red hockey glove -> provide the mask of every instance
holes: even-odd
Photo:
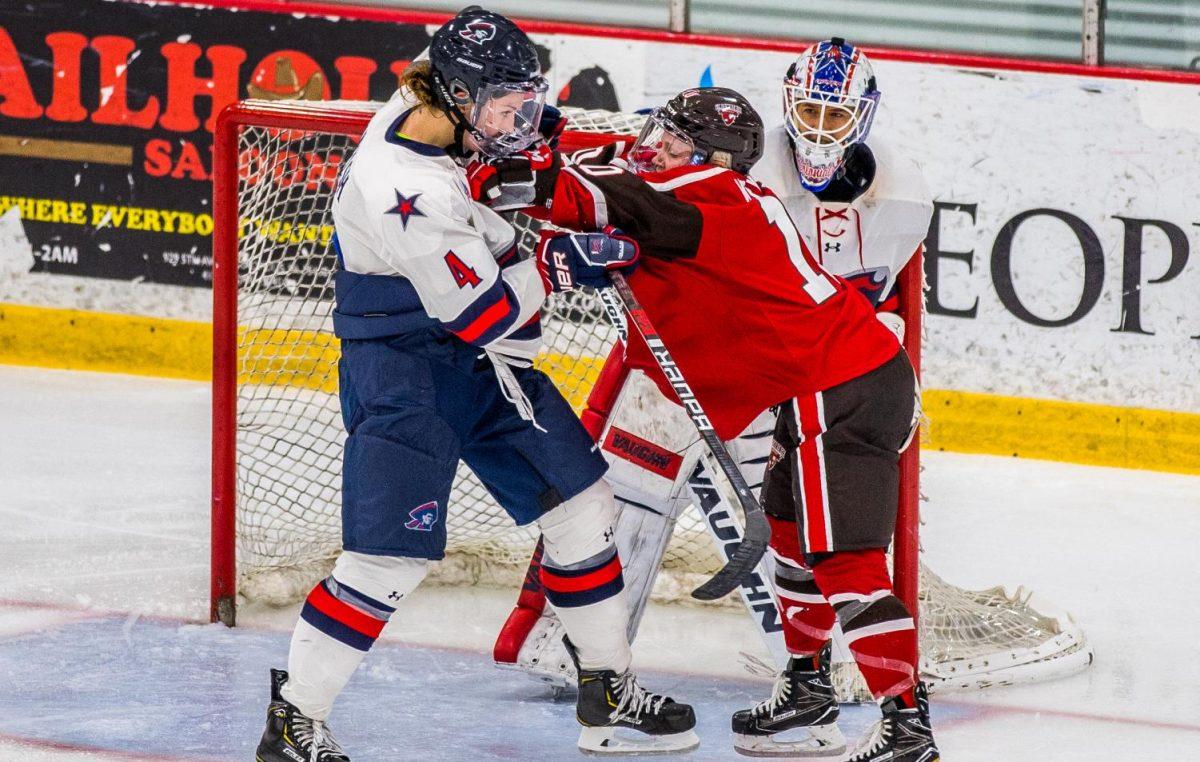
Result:
[[[574,290],[582,285],[603,289],[609,285],[607,270],[636,267],[639,252],[636,242],[611,226],[600,233],[560,233],[542,231],[537,251],[537,266],[549,291],[563,292]]]
[[[471,194],[474,199],[498,211],[507,211],[534,206],[546,206],[552,198],[558,171],[562,163],[560,157],[543,142],[534,148],[502,159],[491,159],[485,162],[473,161],[466,168]]]

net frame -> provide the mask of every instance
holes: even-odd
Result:
[[[328,322],[328,294],[307,306],[290,300],[297,293],[320,295],[328,289],[328,234],[319,226],[290,225],[272,218],[275,188],[333,189],[337,163],[283,152],[282,156],[247,156],[239,142],[244,130],[274,131],[291,142],[326,133],[354,142],[380,103],[245,101],[227,107],[219,116],[214,137],[214,271],[212,568],[210,618],[234,625],[238,587],[239,484],[252,491],[257,483],[283,486],[284,495],[304,512],[314,501],[337,503],[338,484],[313,484],[287,468],[289,452],[298,447],[298,462],[328,475],[327,464],[340,459],[341,441],[323,441],[321,449],[312,446],[317,436],[311,428],[283,443],[262,432],[297,421],[322,431],[342,427],[314,397],[337,392],[333,360],[337,350]],[[1091,661],[1091,648],[1074,622],[1040,614],[1021,590],[1012,596],[1000,588],[968,592],[943,581],[919,562],[920,442],[915,440],[900,460],[901,492],[892,564],[896,593],[920,618],[923,675],[936,684],[975,687],[1069,673]],[[542,319],[552,347],[541,366],[561,383],[575,367],[572,355],[584,347],[601,363],[616,332],[592,342],[603,311],[595,297],[585,293]],[[472,554],[461,554],[443,566],[443,576],[462,581],[520,581],[535,538],[531,528],[515,532],[503,512],[488,519],[509,533],[503,543],[477,543]],[[295,563],[268,576],[244,575],[241,584],[253,597],[280,603],[301,598],[331,568],[335,552],[311,550],[312,539],[301,535],[280,541]],[[569,124],[562,147],[574,149],[599,145],[639,132],[645,116],[565,109]],[[899,275],[900,313],[906,324],[905,348],[919,377],[923,310],[923,264],[919,253]],[[680,579],[665,595],[685,599],[684,593],[720,564],[697,518],[691,530],[701,545],[684,551]],[[254,418],[239,420],[239,389],[283,371],[290,379],[264,385],[285,393]],[[282,242],[308,249],[316,265],[276,271],[269,244]],[[267,255],[243,263],[238,240],[266,241]],[[863,694],[861,681],[853,668],[838,673],[843,695]],[[239,321],[264,308],[273,322],[264,327],[239,329]],[[266,348],[251,366],[239,361],[247,347]],[[527,249],[538,229],[526,218],[520,228]],[[576,408],[582,407],[584,388],[564,389]],[[463,513],[450,511],[449,531],[452,536]],[[244,203],[265,208],[245,214]],[[594,381],[598,365],[583,375]],[[313,206],[306,213],[328,213]]]

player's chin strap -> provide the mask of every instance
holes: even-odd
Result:
[[[510,367],[528,368],[534,365],[531,361],[506,355],[489,350],[485,350],[486,355],[493,365],[501,388],[502,393],[507,401],[514,405],[520,417],[524,420],[530,421],[536,429],[545,433],[546,431],[536,420],[533,406],[517,380]]]
[[[433,69],[430,73],[430,78],[433,84],[437,100],[437,107],[444,113],[454,126],[455,130],[453,142],[447,149],[447,154],[453,158],[460,159],[465,157],[467,153],[463,141],[465,134],[469,132],[479,145],[483,145],[484,139],[483,134],[470,124],[457,106],[441,76]]]

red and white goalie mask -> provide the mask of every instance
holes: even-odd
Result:
[[[783,91],[785,126],[793,142],[796,162],[804,187],[816,193],[829,184],[842,164],[847,148],[866,139],[880,98],[871,64],[861,50],[837,38],[813,44],[792,64],[784,78]]]

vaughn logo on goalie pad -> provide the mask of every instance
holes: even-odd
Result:
[[[431,501],[415,508],[409,512],[410,520],[404,525],[407,529],[419,531],[431,532],[438,516],[438,505],[436,501]]]
[[[649,441],[611,425],[603,445],[603,449],[623,459],[670,480],[674,480],[680,469],[682,462],[682,457]]]
[[[722,498],[717,487],[708,475],[702,461],[698,461],[689,478],[687,484],[701,513],[708,525],[710,532],[719,542],[720,552],[727,561],[742,541],[742,531],[735,519],[731,516],[727,504]],[[740,588],[746,604],[759,618],[759,625],[764,633],[782,632],[782,625],[771,588],[764,580],[761,564],[741,583]]]

